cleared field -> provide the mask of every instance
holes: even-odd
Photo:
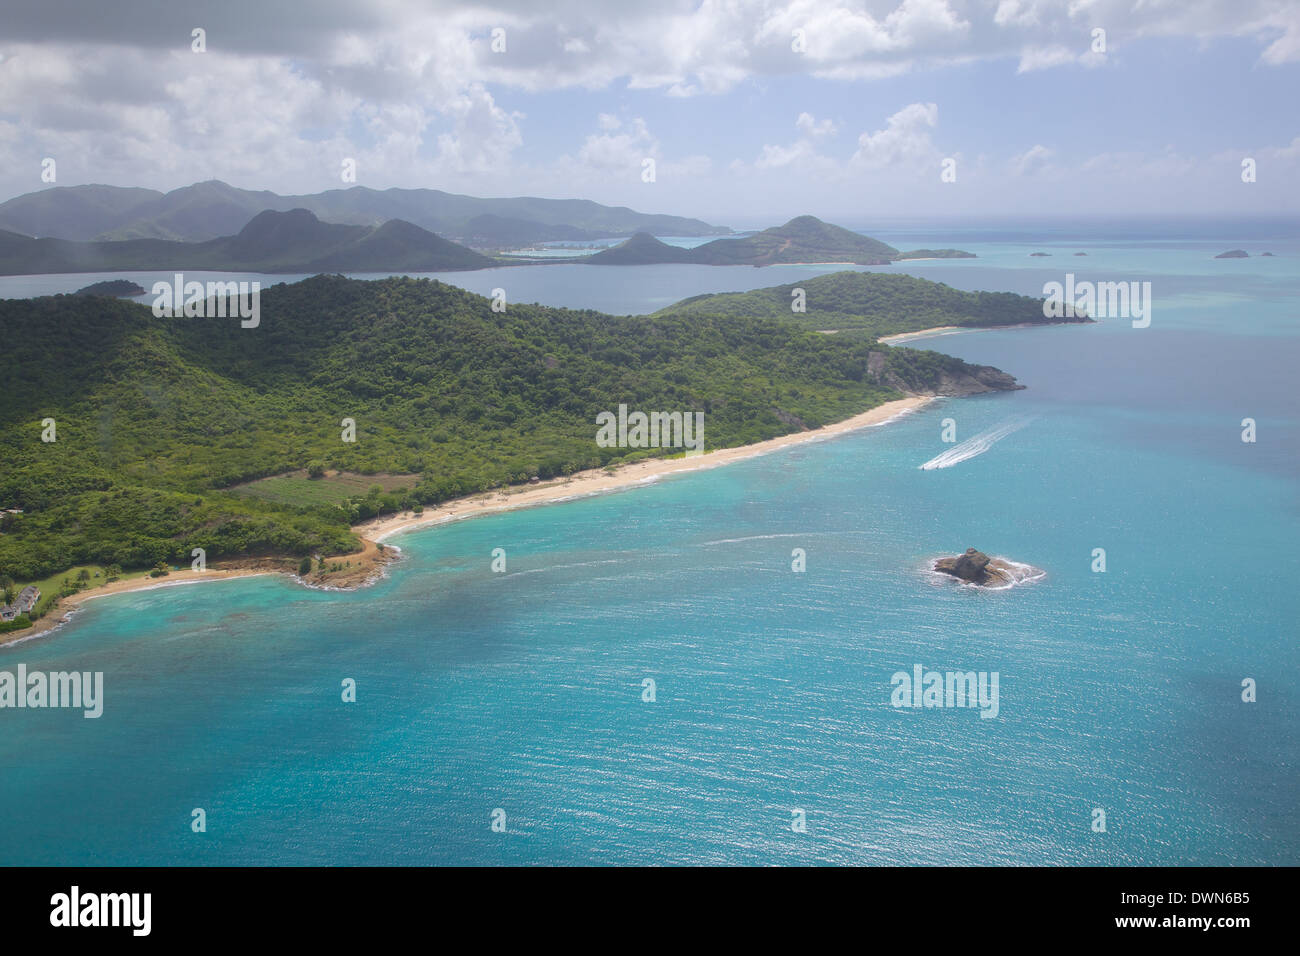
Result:
[[[295,507],[338,504],[355,497],[365,497],[371,488],[378,486],[385,492],[409,489],[418,482],[420,476],[413,474],[380,474],[366,475],[350,472],[328,472],[321,478],[309,478],[305,469],[281,475],[269,477],[230,488],[235,493]]]
[[[15,596],[25,586],[34,585],[40,590],[41,596],[34,610],[37,617],[45,613],[57,598],[62,589],[65,578],[69,583],[76,583],[80,571],[85,570],[89,575],[86,586],[94,588],[106,582],[104,565],[86,564],[76,566],[39,580],[17,582],[14,587]],[[134,570],[121,573],[120,578],[125,580],[147,575],[148,570]]]

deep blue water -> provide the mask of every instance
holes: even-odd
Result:
[[[1300,417],[1293,376],[1300,354],[1300,241],[1224,234],[1188,241],[1004,237],[966,244],[980,259],[910,264],[906,270],[958,286],[1038,293],[1049,278],[1149,279],[1156,302],[1150,329],[1127,323],[941,335],[927,345],[1017,374],[1026,391],[935,403],[892,424],[621,492],[416,531],[391,540],[405,553],[389,578],[359,593],[312,592],[273,577],[133,593],[93,602],[55,635],[0,650],[0,669],[103,670],[107,703],[98,721],[67,711],[0,710],[0,862],[15,864],[392,863],[861,863],[1300,864],[1300,736],[1297,732]],[[791,269],[549,267],[509,270],[539,284],[512,298],[641,312],[689,294],[789,282]],[[894,709],[889,677],[914,667],[1000,673],[999,717],[983,720],[974,709]],[[1044,580],[997,594],[962,588],[925,572],[927,560],[972,545],[1046,569]],[[918,470],[942,451],[942,419],[954,418],[960,442],[1011,421],[1024,427],[950,469]],[[1211,256],[1239,245],[1277,258],[1224,261]],[[1258,703],[1241,702],[1242,678],[1258,680]],[[1258,420],[1258,442],[1239,440],[1244,417]],[[208,833],[190,832],[193,808],[207,810]],[[507,573],[489,570],[493,548],[507,550]],[[357,703],[340,701],[342,679],[357,680]],[[491,275],[447,277],[478,291]],[[1093,548],[1106,549],[1107,572],[1091,571]],[[1091,832],[1093,809],[1106,810],[1107,833]],[[792,549],[806,551],[807,572],[791,571]],[[791,831],[793,809],[806,811],[807,833]],[[643,679],[656,681],[657,700],[642,701]],[[507,814],[504,834],[489,826],[496,808]]]

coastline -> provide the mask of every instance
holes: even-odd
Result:
[[[378,545],[387,538],[409,530],[499,512],[558,503],[576,498],[628,489],[673,474],[717,467],[766,454],[789,446],[835,437],[858,429],[882,426],[935,400],[929,396],[914,396],[885,403],[853,417],[816,429],[798,432],[752,444],[717,450],[690,458],[647,459],[620,466],[615,470],[593,469],[535,484],[510,487],[454,499],[420,514],[409,512],[372,519],[353,526],[351,530],[362,538],[362,551],[346,557],[368,559],[368,565],[358,562],[358,573],[345,589],[361,587],[378,577],[388,560],[378,557]],[[158,588],[272,574],[295,575],[280,562],[266,559],[198,572],[191,570],[174,571],[162,578],[144,577],[118,581],[62,598],[31,628],[0,634],[0,647],[44,635],[64,625],[83,604],[99,597]]]
[[[1049,325],[1072,324],[1060,322],[1035,323],[1020,323],[1009,325],[983,326],[951,326],[935,327],[921,330],[882,337],[877,339],[880,344],[892,345],[927,337],[954,334],[960,334],[983,331],[994,331],[1014,329],[1036,328]]]
[[[889,402],[845,420],[817,429],[793,433],[753,444],[717,450],[696,457],[667,459],[647,459],[623,465],[613,473],[597,468],[533,485],[515,486],[452,500],[418,515],[407,513],[372,519],[353,527],[353,531],[372,541],[380,542],[398,533],[421,527],[485,514],[559,502],[574,498],[622,490],[672,474],[716,467],[758,456],[788,446],[835,436],[863,428],[882,425],[933,400],[930,396],[916,396]]]

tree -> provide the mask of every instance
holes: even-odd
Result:
[[[311,572],[312,568],[312,559],[310,556],[306,556],[301,560],[298,570],[298,574],[301,576],[305,576]]]
[[[309,463],[307,467],[307,472],[309,479],[318,479],[323,477],[325,472],[325,467],[323,462],[317,460]]]

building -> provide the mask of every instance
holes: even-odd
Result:
[[[19,613],[23,613],[30,612],[36,605],[40,597],[40,590],[34,586],[29,585],[23,588],[19,594],[16,603]]]

